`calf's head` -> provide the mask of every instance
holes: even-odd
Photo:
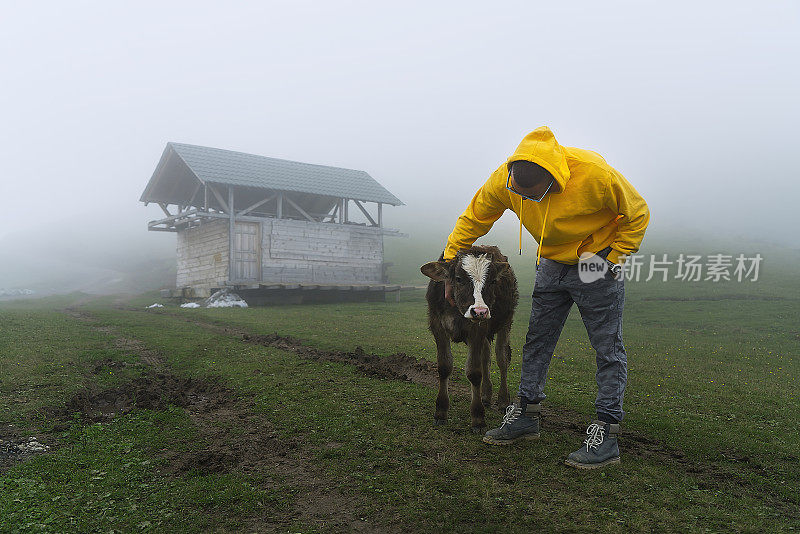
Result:
[[[421,267],[421,272],[435,281],[449,281],[453,289],[453,295],[457,308],[465,318],[477,321],[491,319],[491,308],[495,303],[497,293],[495,285],[509,267],[506,257],[494,258],[491,253],[484,252],[462,251],[451,261],[443,261],[429,262]]]

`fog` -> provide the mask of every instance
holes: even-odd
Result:
[[[652,216],[646,246],[660,238],[690,242],[699,236],[760,241],[790,249],[799,248],[797,204],[800,193],[797,165],[800,79],[797,68],[800,46],[800,8],[796,2],[572,2],[568,3],[404,2],[400,10],[378,2],[195,2],[122,2],[4,3],[0,17],[0,59],[2,63],[0,142],[3,166],[0,176],[0,288],[42,282],[64,289],[84,288],[87,280],[114,279],[118,267],[135,268],[143,280],[160,280],[174,262],[175,235],[146,232],[146,221],[162,217],[160,209],[137,202],[168,141],[204,145],[293,160],[365,170],[407,204],[386,210],[387,225],[443,245],[450,228],[477,189],[531,129],[548,124],[561,144],[596,150],[633,183],[650,205]],[[493,232],[515,236],[517,217],[507,213]]]

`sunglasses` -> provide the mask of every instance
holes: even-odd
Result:
[[[510,191],[516,194],[521,196],[526,199],[536,202],[540,202],[549,191],[555,181],[552,178],[551,181],[547,188],[542,195],[537,198],[531,197],[519,192],[515,190],[511,184],[511,176],[513,171],[510,171],[508,175],[506,188]]]

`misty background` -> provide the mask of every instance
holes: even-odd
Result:
[[[175,284],[175,235],[146,231],[146,221],[163,217],[160,208],[137,202],[168,141],[203,145],[304,162],[364,170],[407,204],[384,210],[386,224],[410,235],[408,239],[386,238],[387,259],[416,265],[438,256],[454,223],[476,190],[531,129],[548,124],[561,144],[595,150],[630,180],[651,206],[651,223],[641,252],[708,250],[733,254],[756,251],[799,258],[797,145],[800,33],[800,5],[796,2],[564,2],[551,5],[529,2],[404,2],[401,7],[375,2],[74,2],[0,3],[0,60],[2,64],[0,144],[3,165],[0,174],[0,287],[56,291],[141,291]],[[514,254],[519,220],[508,212],[486,238]],[[526,235],[523,261],[534,261],[535,241]]]

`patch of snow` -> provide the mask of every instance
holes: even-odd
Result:
[[[204,303],[207,308],[239,307],[244,308],[248,307],[247,303],[238,295],[225,289],[216,292],[209,297]]]
[[[189,302],[181,305],[179,306],[182,308],[199,308],[201,307],[198,303],[194,302]]]
[[[12,457],[18,459],[22,459],[36,453],[40,453],[48,451],[50,447],[38,441],[36,437],[29,437],[28,439],[22,438],[6,440],[0,439],[0,458],[5,457]]]
[[[153,308],[160,308],[164,307],[163,305],[158,303],[155,303],[147,307],[148,309]]]
[[[17,445],[17,449],[22,452],[42,452],[48,450],[50,447],[41,443],[34,437],[30,437],[27,442],[24,442]]]

